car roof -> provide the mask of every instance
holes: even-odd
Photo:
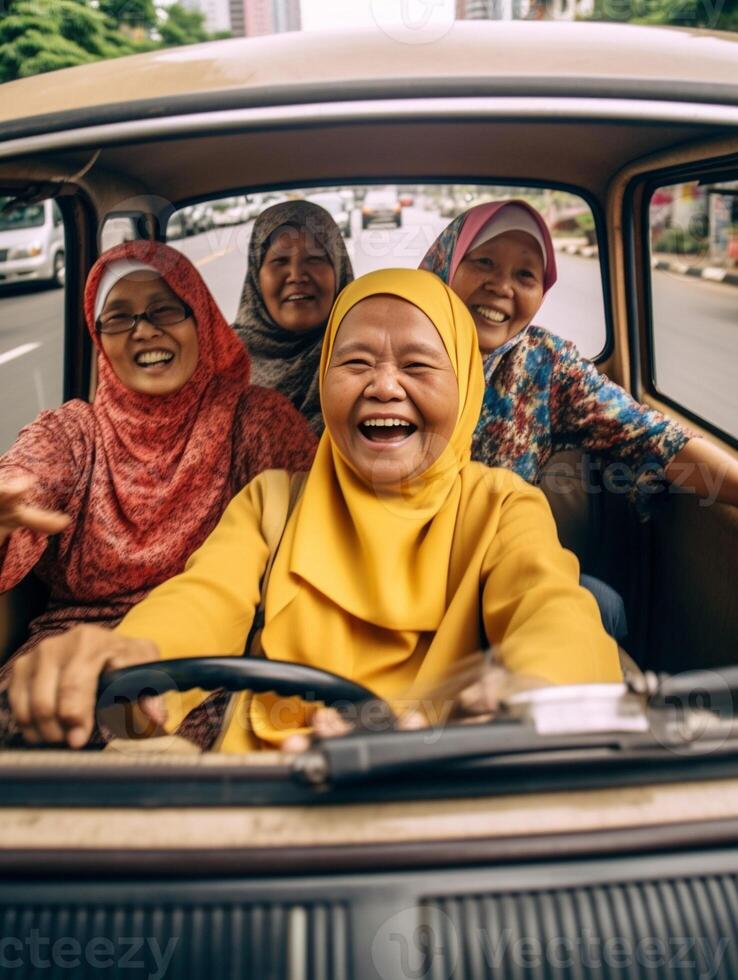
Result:
[[[143,108],[151,116],[167,113],[179,102],[191,105],[199,100],[204,108],[364,97],[460,94],[465,83],[474,94],[521,93],[521,86],[552,94],[631,94],[635,97],[681,98],[691,93],[705,100],[738,102],[738,34],[698,30],[595,23],[458,21],[441,37],[429,43],[402,43],[381,30],[289,33],[257,38],[223,40],[99,62],[55,72],[52,85],[48,73],[4,84],[0,113],[0,136],[28,131],[28,121],[36,117],[53,125],[55,116],[117,105],[120,118],[139,118]]]

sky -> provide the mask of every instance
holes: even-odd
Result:
[[[388,27],[393,23],[397,24],[430,21],[434,26],[442,21],[453,21],[455,5],[454,0],[301,0],[302,30],[342,29],[354,27],[376,27],[380,21]]]
[[[322,29],[334,27],[338,28],[355,27],[368,27],[374,24],[371,9],[371,0],[301,0],[302,26],[304,30]]]

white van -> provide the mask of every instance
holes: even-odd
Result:
[[[61,213],[56,203],[50,200],[18,206],[6,211],[2,209],[10,198],[0,198],[0,286],[25,281],[45,281],[55,286],[63,286],[65,274],[64,227]]]

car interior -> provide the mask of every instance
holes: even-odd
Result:
[[[733,188],[737,173],[735,140],[718,125],[701,121],[581,120],[427,118],[423,115],[402,122],[365,120],[271,127],[232,124],[200,133],[189,132],[183,118],[161,120],[161,137],[118,138],[112,125],[105,142],[0,160],[0,192],[30,198],[54,195],[64,215],[67,241],[64,397],[88,397],[94,392],[94,368],[80,308],[85,274],[95,257],[106,221],[128,217],[139,235],[165,238],[168,218],[184,205],[241,194],[279,197],[295,186],[317,193],[321,187],[463,185],[568,192],[591,208],[599,260],[591,263],[602,281],[606,338],[603,347],[583,352],[595,358],[598,369],[645,401],[734,452],[737,434],[659,387],[653,338],[652,257],[649,248],[649,200],[658,188],[707,182]],[[574,456],[552,460],[543,485],[556,516],[562,542],[576,553],[584,571],[606,580],[625,596],[630,626],[628,650],[642,668],[668,672],[733,663],[738,625],[738,598],[734,587],[738,563],[738,510],[716,503],[706,507],[691,494],[661,494],[648,521],[643,524],[621,488],[596,483],[596,464],[586,463],[596,490],[588,494],[582,487],[582,462]],[[32,582],[1,599],[0,630],[4,655],[14,648],[36,600]]]

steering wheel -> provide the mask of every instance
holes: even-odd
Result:
[[[101,676],[98,687],[98,702],[108,706],[125,699],[135,700],[142,695],[162,694],[172,690],[189,690],[195,688],[211,691],[223,688],[231,692],[247,690],[257,693],[273,692],[285,696],[299,696],[307,700],[319,700],[330,706],[341,704],[358,704],[369,701],[385,703],[366,687],[333,673],[291,662],[248,657],[214,656],[150,662],[107,672]]]

